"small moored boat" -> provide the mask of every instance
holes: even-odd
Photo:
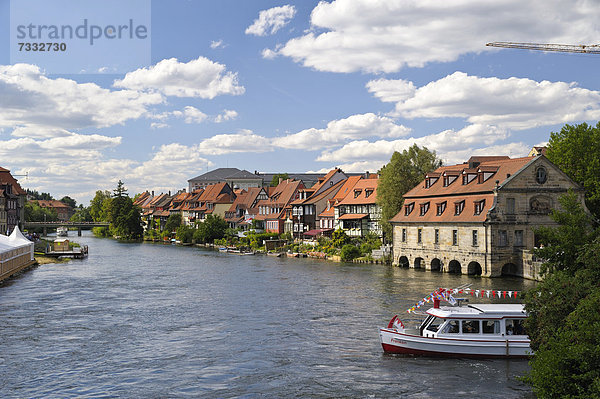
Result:
[[[61,226],[57,228],[57,236],[60,237],[64,237],[68,236],[68,231],[67,227]]]
[[[413,328],[405,327],[397,315],[392,318],[386,328],[380,328],[380,339],[384,351],[388,353],[449,357],[524,358],[531,356],[530,341],[524,327],[524,322],[527,316],[523,304],[491,304],[461,305],[462,301],[458,301],[458,306],[440,306],[440,300],[448,297],[438,290],[433,297],[434,307],[426,311],[426,317],[418,327]]]

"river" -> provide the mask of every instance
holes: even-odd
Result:
[[[381,398],[429,398],[452,397],[513,398],[532,397],[530,389],[516,378],[530,369],[524,360],[466,360],[399,357],[382,353],[377,330],[395,314],[403,311],[437,287],[452,287],[471,282],[474,288],[523,290],[534,283],[517,279],[488,279],[427,272],[388,266],[338,263],[317,260],[229,255],[206,249],[155,244],[120,243],[110,239],[97,239],[84,232],[84,237],[69,237],[91,248],[87,260],[39,266],[0,284],[0,398],[95,398],[106,397],[143,398],[191,397],[222,398],[236,397]]]

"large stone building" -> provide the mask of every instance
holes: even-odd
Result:
[[[188,180],[190,194],[197,189],[205,189],[206,187],[220,183],[226,183],[233,189],[242,189],[246,190],[252,187],[263,187],[263,178],[260,176],[244,170],[240,170],[236,168],[219,168]]]
[[[487,276],[514,275],[530,278],[537,278],[537,271],[523,260],[531,257],[529,251],[537,244],[534,229],[540,226],[555,225],[549,216],[550,211],[559,205],[558,198],[570,189],[575,190],[583,204],[584,190],[542,155],[538,156],[510,159],[506,157],[473,157],[465,164],[441,167],[426,176],[424,181],[405,195],[403,208],[391,221],[393,228],[393,248],[394,264],[407,267],[422,268],[429,270]]]

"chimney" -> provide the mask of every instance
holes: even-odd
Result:
[[[370,178],[370,173],[371,172],[367,171],[365,173],[365,178],[368,179]]]
[[[154,191],[153,189],[151,193],[152,197],[154,197]]]
[[[281,178],[280,176],[279,178],[278,181],[279,179],[278,184],[281,184],[283,180],[282,176]]]
[[[171,196],[171,192],[169,189],[168,194],[170,196]]]

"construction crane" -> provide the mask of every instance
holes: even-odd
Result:
[[[600,54],[600,45],[576,45],[554,44],[523,43],[509,42],[490,42],[485,45],[491,47],[513,48],[546,51],[579,53],[596,54]]]

